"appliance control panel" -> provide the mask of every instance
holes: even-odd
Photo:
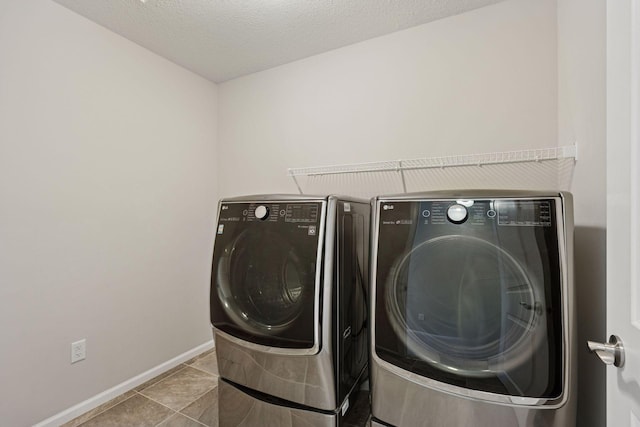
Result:
[[[234,222],[281,222],[295,224],[315,224],[319,222],[321,210],[321,202],[294,202],[292,203],[284,202],[226,203],[222,202],[219,214],[219,220],[221,223]]]
[[[552,225],[552,200],[542,199],[499,199],[491,200],[483,199],[481,200],[436,200],[414,201],[397,201],[381,202],[380,207],[380,225],[389,225],[432,224],[430,225],[462,224],[482,226],[484,225],[548,227]]]
[[[506,200],[497,202],[498,224],[508,226],[551,226],[551,201],[547,200]]]

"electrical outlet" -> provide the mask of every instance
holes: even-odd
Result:
[[[71,364],[75,363],[85,359],[86,357],[86,338],[78,341],[71,343]]]

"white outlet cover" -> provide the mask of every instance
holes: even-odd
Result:
[[[71,364],[75,363],[85,359],[86,357],[86,339],[82,339],[71,344]]]

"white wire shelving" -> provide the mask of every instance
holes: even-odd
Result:
[[[577,145],[555,147],[510,151],[423,158],[336,165],[315,167],[293,168],[288,168],[288,174],[293,180],[299,192],[304,193],[300,184],[299,177],[315,178],[336,175],[371,174],[385,174],[385,176],[394,176],[400,179],[403,192],[407,193],[407,173],[434,170],[429,173],[437,173],[437,169],[442,170],[454,168],[471,168],[495,165],[510,165],[522,163],[539,164],[545,162],[563,160],[569,160],[572,166],[577,160]],[[548,167],[543,173],[550,174]]]

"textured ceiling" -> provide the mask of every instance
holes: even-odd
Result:
[[[344,46],[491,4],[502,0],[145,0],[53,0],[58,3],[150,50],[215,82],[220,82],[273,67]]]

